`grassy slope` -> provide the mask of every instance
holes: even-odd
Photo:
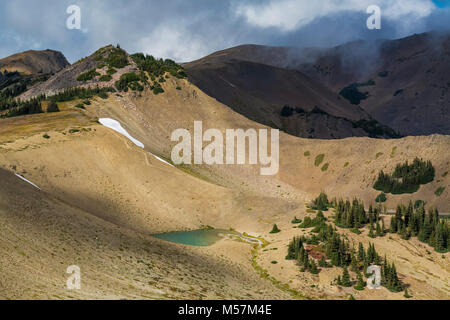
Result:
[[[278,223],[282,230],[292,229],[288,222],[296,215],[301,218],[306,214],[304,203],[323,189],[334,195],[359,196],[367,200],[374,199],[376,192],[369,187],[378,169],[394,167],[396,162],[417,155],[433,160],[439,176],[447,169],[449,138],[444,136],[417,137],[398,140],[377,140],[355,138],[338,141],[310,141],[281,134],[281,172],[275,177],[259,177],[259,167],[245,166],[191,167],[202,180],[163,164],[119,135],[93,122],[98,116],[111,117],[121,121],[127,130],[146,145],[148,151],[168,158],[171,150],[170,133],[177,128],[191,128],[194,120],[202,120],[205,128],[239,128],[262,127],[233,112],[185,81],[171,79],[163,85],[167,93],[156,96],[145,93],[141,98],[132,94],[122,98],[112,96],[107,100],[96,99],[86,112],[74,109],[71,103],[63,105],[59,114],[43,114],[2,121],[0,140],[0,162],[3,169],[20,173],[43,189],[44,195],[3,170],[0,203],[2,266],[6,271],[0,280],[6,290],[0,292],[0,297],[45,298],[101,298],[222,297],[287,298],[287,294],[276,289],[251,270],[249,245],[226,241],[210,248],[186,248],[161,242],[148,236],[151,232],[200,227],[204,225],[235,229],[266,237],[279,249],[264,254],[262,262],[272,275],[288,282],[282,273],[296,277],[298,268],[293,265],[266,265],[277,255],[284,256],[287,243],[296,230],[273,236],[268,234],[272,223]],[[65,267],[78,263],[87,271],[87,288],[77,293],[64,291]],[[438,198],[430,194],[437,185],[449,186],[448,176],[420,190],[417,196],[448,211],[448,189]],[[416,274],[403,260],[397,261],[400,272],[406,272],[409,278],[425,279],[426,270]],[[317,154],[326,154],[323,164],[330,163],[327,172],[313,165]],[[392,251],[391,245],[392,241],[380,238],[381,253]],[[300,285],[297,289],[320,298],[313,289]],[[446,286],[437,280],[430,285],[441,290]],[[404,258],[416,264],[416,257],[406,252]],[[147,266],[138,260],[158,265],[146,273]],[[449,269],[443,265],[441,279],[448,275]],[[388,201],[389,207],[393,207],[400,197]],[[79,128],[81,132],[69,133],[70,128]],[[401,243],[411,250],[416,244]],[[333,298],[343,298],[340,294],[331,292]],[[310,157],[304,157],[304,151],[310,151]],[[51,139],[42,138],[47,132]],[[23,268],[33,271],[24,273]],[[333,274],[324,274],[325,279]]]

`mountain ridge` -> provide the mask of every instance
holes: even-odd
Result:
[[[348,96],[361,95],[362,100],[351,101],[366,111],[370,116],[404,135],[419,135],[437,133],[450,134],[450,95],[448,94],[450,79],[446,72],[450,67],[450,34],[446,32],[429,32],[392,40],[377,40],[372,42],[362,40],[350,42],[331,48],[309,48],[269,47],[258,45],[243,45],[219,51],[186,65],[196,68],[201,65],[225,63],[235,60],[254,62],[299,71],[324,85],[336,94],[340,94],[345,89],[351,89]],[[374,83],[359,90],[355,90],[359,83]]]
[[[5,71],[12,72],[17,71],[28,75],[40,73],[47,74],[57,72],[70,64],[62,53],[58,51],[48,49],[46,50],[30,50],[14,54],[4,58],[0,59],[0,71]]]

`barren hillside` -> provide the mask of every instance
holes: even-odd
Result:
[[[26,74],[35,74],[40,73],[47,74],[56,72],[69,65],[69,63],[61,52],[51,50],[39,51],[30,50],[28,51],[12,55],[8,57],[0,59],[0,71],[7,71],[12,72],[17,71]]]
[[[229,63],[237,60],[257,63],[292,70],[297,70],[325,86],[337,95],[345,88],[350,89],[347,96],[355,104],[381,123],[405,135],[450,134],[450,129],[448,84],[450,80],[447,73],[450,56],[449,45],[449,33],[429,32],[395,40],[355,41],[332,48],[296,48],[244,45],[217,52],[197,61],[192,62],[187,65],[194,69],[210,64]]]

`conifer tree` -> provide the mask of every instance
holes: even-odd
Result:
[[[353,287],[357,290],[364,290],[366,284],[363,279],[361,272],[358,269],[357,274],[357,283],[355,287]]]
[[[328,267],[328,264],[325,259],[323,255],[319,261],[319,266],[322,267]]]
[[[377,222],[376,227],[376,236],[383,236],[383,231],[382,233],[381,227],[379,223],[380,222]]]
[[[351,262],[350,267],[351,265],[351,271],[356,272],[358,269],[359,271],[357,260],[354,254],[352,254],[351,258]]]
[[[278,229],[278,228],[276,224],[274,224],[273,227],[272,231],[269,233],[273,234],[278,233],[282,230]]]
[[[343,274],[342,276],[341,285],[345,287],[350,287],[351,285],[349,272],[348,272],[347,268],[344,268]]]
[[[360,241],[359,243],[358,254],[358,261],[360,261],[360,262],[365,260],[365,253],[363,245]]]
[[[319,272],[316,264],[314,260],[312,259],[311,259],[309,264],[310,266],[310,272],[313,274],[317,274]]]
[[[367,235],[371,238],[375,238],[376,237],[374,233],[374,229],[372,224],[370,224],[369,230],[369,234]]]

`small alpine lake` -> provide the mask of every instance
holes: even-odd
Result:
[[[189,231],[174,232],[170,232],[159,234],[154,234],[153,236],[159,239],[165,240],[171,242],[187,245],[194,246],[209,246],[224,238],[239,240],[253,244],[261,244],[259,240],[242,235],[235,231],[226,230],[218,229],[201,229]]]

